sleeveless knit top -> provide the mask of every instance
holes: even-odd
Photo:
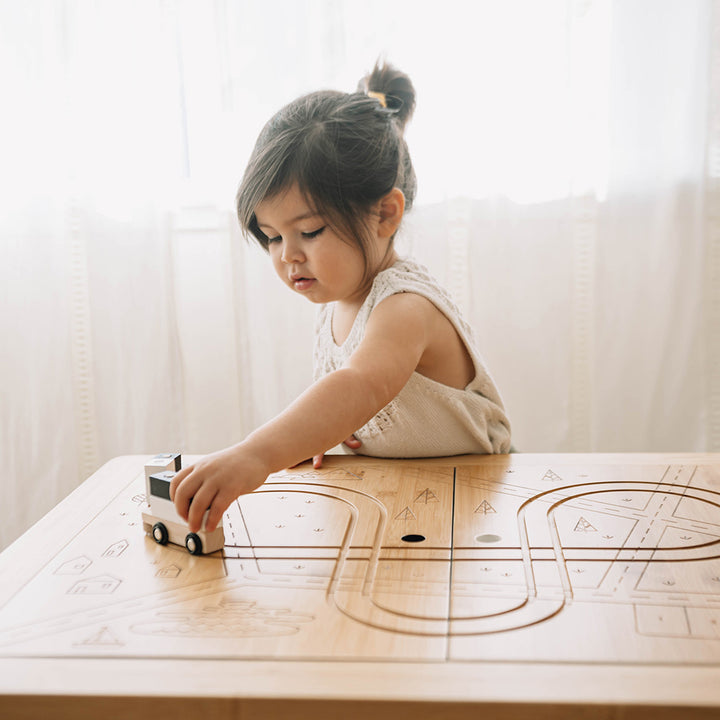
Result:
[[[476,376],[464,389],[453,388],[414,372],[400,393],[354,435],[363,443],[356,453],[372,456],[403,458],[445,456],[464,454],[508,453],[510,446],[510,426],[499,394],[476,348],[472,332],[449,295],[419,262],[402,259],[376,276],[369,294],[358,312],[346,341],[341,346],[335,343],[332,332],[333,302],[319,308],[316,324],[314,359],[314,375],[317,379],[344,366],[363,339],[366,325],[372,311],[385,298],[400,292],[412,292],[427,298],[448,318],[465,344],[474,364]]]

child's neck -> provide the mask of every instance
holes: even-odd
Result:
[[[389,249],[381,262],[377,265],[362,291],[351,297],[337,300],[333,314],[332,330],[336,344],[342,344],[349,334],[356,317],[372,288],[376,276],[381,272],[393,266],[399,258],[393,247]]]
[[[358,311],[364,302],[371,290],[375,279],[379,273],[393,266],[399,258],[393,247],[390,247],[382,259],[378,262],[369,275],[362,289],[350,297],[343,299],[339,299],[336,304],[340,307],[347,311]]]

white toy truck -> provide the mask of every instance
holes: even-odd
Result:
[[[211,553],[224,548],[224,535],[222,523],[212,532],[208,533],[205,529],[207,514],[203,517],[202,528],[198,533],[189,532],[187,524],[177,513],[169,495],[170,484],[174,476],[181,468],[181,454],[162,454],[154,457],[145,467],[147,512],[142,512],[143,528],[160,545],[171,543],[185,546],[189,553],[196,555]]]

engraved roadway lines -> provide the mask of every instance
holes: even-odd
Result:
[[[484,583],[501,559],[509,563],[516,558],[522,559],[509,572],[524,573],[525,585],[516,584],[518,602],[507,614],[502,625],[494,623],[476,624],[475,632],[498,631],[512,617],[517,626],[552,616],[565,602],[602,599],[631,604],[641,602],[663,602],[675,599],[666,585],[655,586],[653,594],[638,592],[635,587],[649,570],[656,570],[658,564],[685,563],[689,560],[717,560],[720,529],[720,497],[716,491],[688,486],[694,469],[679,468],[671,478],[667,470],[662,477],[674,482],[621,480],[558,486],[562,479],[557,473],[552,473],[553,489],[532,493],[519,507],[517,535],[505,526],[506,541],[482,551],[470,549],[467,534],[462,550],[456,545],[454,556],[454,577],[464,582],[453,589],[453,617],[457,617],[456,609],[482,606],[480,599],[489,589]],[[503,487],[488,499],[493,485],[472,478],[472,471],[465,473],[466,486],[473,485],[486,493],[485,502],[492,506],[500,504],[507,488]],[[716,602],[718,581],[704,582],[697,600],[709,606]],[[636,582],[623,584],[617,580],[633,568]],[[718,576],[707,567],[701,572]],[[499,522],[494,515],[485,515],[494,519],[497,531]],[[686,531],[692,518],[692,532]],[[539,600],[543,605],[531,608]],[[502,532],[493,536],[500,540]],[[459,625],[453,623],[452,633]]]
[[[640,573],[653,561],[715,558],[719,523],[716,493],[703,489],[687,490],[690,470],[676,469],[675,482],[622,480],[558,486],[562,479],[557,473],[545,473],[542,479],[556,485],[545,492],[489,482],[458,482],[456,489],[455,532],[451,572],[444,542],[411,549],[385,539],[381,550],[377,543],[384,533],[381,526],[417,521],[415,504],[431,505],[435,517],[448,511],[447,499],[430,487],[393,491],[395,505],[385,515],[364,505],[358,515],[371,520],[362,534],[343,532],[343,545],[336,541],[344,561],[334,565],[328,592],[342,612],[375,628],[428,635],[459,635],[501,632],[537,623],[557,614],[567,601],[600,599],[631,603],[658,597],[638,593],[623,577],[634,564]],[[685,534],[676,515],[681,503],[693,503],[693,534]],[[484,532],[468,538],[467,508],[482,519]],[[344,503],[376,502],[374,496],[346,490]],[[509,511],[515,512],[518,498],[525,498],[517,514],[517,528],[508,525]],[[446,582],[452,584],[449,611],[443,607]],[[704,521],[697,511],[702,506],[714,519]],[[408,596],[422,599],[413,608]],[[374,540],[366,533],[375,522]],[[372,553],[367,561],[361,552]]]
[[[505,512],[489,512],[508,502],[508,486],[493,484],[491,478],[477,477],[473,469],[458,468],[456,493],[476,493],[472,501],[476,508],[485,502],[485,525],[475,539],[485,539],[485,549],[472,548],[472,536],[465,532],[461,549],[456,541],[453,558],[453,594],[452,617],[474,610],[484,615],[468,638],[456,633],[460,623],[451,622],[451,659],[471,661],[486,658],[538,659],[543,647],[553,647],[553,656],[568,661],[619,661],[671,662],[680,653],[688,661],[717,663],[717,646],[695,640],[720,640],[720,493],[710,489],[718,479],[708,472],[695,474],[694,467],[655,468],[611,473],[600,472],[594,481],[592,467],[572,484],[573,472],[567,469],[545,473],[539,485],[525,467],[511,478],[516,498],[517,522],[515,529],[500,521]],[[503,562],[506,576],[525,575],[515,581],[516,605],[494,618],[483,600],[499,587],[483,579],[498,576]],[[578,640],[558,647],[558,637]],[[513,628],[533,628],[516,636]],[[673,647],[664,641],[673,637]],[[505,587],[503,597],[511,597]]]
[[[452,468],[422,472],[410,469],[390,479],[367,472],[363,489],[315,483],[281,484],[276,480],[264,491],[240,499],[239,504],[247,538],[247,547],[232,548],[232,553],[243,560],[243,578],[258,583],[276,582],[289,568],[290,556],[294,556],[294,586],[307,574],[316,582],[326,579],[327,596],[342,614],[368,626],[397,632],[446,637],[449,586],[453,477]],[[415,548],[404,538],[422,538],[421,547]],[[303,507],[308,498],[314,499],[312,507]]]
[[[298,591],[316,591],[328,607],[321,612],[329,639],[341,626],[335,616],[400,636],[451,637],[491,636],[543,623],[569,609],[600,602],[633,608],[635,631],[647,635],[717,638],[720,573],[720,495],[709,487],[715,478],[694,477],[695,468],[653,466],[633,474],[581,472],[524,467],[513,470],[459,468],[453,481],[453,468],[394,468],[342,469],[279,473],[257,492],[243,498],[227,513],[224,557],[193,558],[179,548],[161,547],[123,526],[138,506],[131,482],[126,498],[115,498],[78,538],[73,538],[0,612],[0,650],[36,646],[41,638],[88,626],[84,642],[111,649],[123,644],[116,620],[127,618],[133,634],[187,634],[196,620],[195,635],[216,636],[292,635],[316,617],[320,606],[302,604]],[[457,657],[473,658],[478,646],[459,646]],[[294,591],[295,604],[272,602]]]
[[[140,491],[145,479],[140,475],[129,482],[125,491],[113,499],[80,533],[54,552],[36,575],[0,608],[0,653],[24,643],[26,647],[41,647],[38,641],[58,634],[104,623],[109,623],[147,611],[210,596],[230,589],[234,581],[227,579],[220,554],[195,559],[182,548],[172,546],[160,547],[146,536],[139,521],[139,506],[145,499]],[[98,638],[106,637],[108,633],[99,633]]]

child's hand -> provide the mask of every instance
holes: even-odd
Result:
[[[356,438],[355,435],[351,435],[342,443],[351,449],[356,450],[362,445],[361,441]],[[322,467],[322,463],[324,458],[324,454],[320,454],[313,457],[313,468],[318,469]]]
[[[201,527],[203,514],[209,510],[205,530],[212,532],[221,522],[224,512],[238,496],[252,491],[261,485],[270,473],[262,460],[247,451],[241,446],[235,446],[206,456],[193,465],[183,469],[175,475],[170,486],[170,496],[174,503],[178,514],[186,520],[191,532],[197,532]]]

